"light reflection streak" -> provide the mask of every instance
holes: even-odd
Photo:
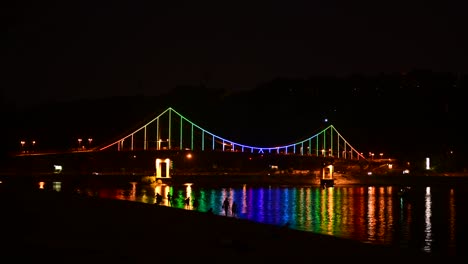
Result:
[[[310,196],[311,196],[311,192],[310,188],[307,188],[305,191],[304,202],[305,206],[304,215],[304,226],[306,229],[310,229],[312,224],[311,211],[312,207],[311,200],[312,200]]]
[[[290,211],[289,216],[290,214],[290,220],[296,227],[298,223],[299,223],[296,218],[295,215],[298,213],[296,200],[295,198],[297,194],[297,188],[293,188],[290,193],[288,200],[290,200]]]
[[[210,208],[207,207],[206,198],[206,193],[202,187],[199,191],[199,197],[197,198],[199,202],[199,205],[197,209],[201,211],[206,211]]]
[[[433,239],[432,241],[432,224],[431,220],[432,214],[432,207],[431,209],[432,204],[430,187],[426,187],[425,206],[425,228],[424,232],[425,232],[425,241],[423,249],[426,252],[431,252]]]
[[[284,203],[282,201],[282,194],[279,188],[275,188],[274,191],[274,207],[275,209],[273,215],[272,215],[274,223],[286,224],[283,221],[283,216],[282,218],[283,213],[282,212],[282,208]]]
[[[368,195],[367,212],[367,220],[368,224],[367,229],[368,236],[371,241],[375,241],[376,227],[376,222],[375,217],[376,211],[375,206],[376,202],[375,191],[375,187],[368,187]]]
[[[60,192],[61,190],[61,184],[63,183],[59,182],[53,182],[52,185],[52,189],[55,191]]]
[[[135,201],[136,199],[136,193],[137,189],[136,188],[137,182],[133,182],[129,183],[132,185],[131,191],[129,196],[129,200],[131,201]]]
[[[346,203],[349,202],[345,199],[348,195],[352,195],[350,191],[352,190],[349,188],[343,188],[342,191],[342,199],[340,199],[340,201],[342,209],[342,221],[346,223],[352,222],[353,219],[352,218],[351,208],[350,204]]]
[[[356,230],[355,233],[363,235],[362,239],[368,239],[368,222],[366,216],[367,209],[366,199],[370,199],[366,192],[366,187],[362,187],[357,189],[357,197],[355,204],[352,208],[359,209],[354,214],[355,221],[354,224],[356,226]]]
[[[297,204],[298,208],[298,212],[297,217],[299,222],[304,223],[304,207],[305,209],[304,200],[304,188],[300,188],[297,195],[299,196],[295,199],[298,199],[298,203]]]
[[[264,221],[264,213],[262,209],[263,209],[265,204],[264,195],[264,188],[260,188],[258,194],[258,206],[255,206],[256,212],[257,216],[259,221],[262,222]],[[254,205],[252,205],[253,206],[254,208]]]
[[[185,208],[188,209],[193,209],[192,206],[193,197],[192,196],[192,187],[191,189],[192,184],[190,183],[185,184],[186,188],[185,189],[185,193],[184,200],[188,198],[190,198],[189,201],[189,203],[187,204],[184,203]]]
[[[281,198],[282,202],[280,202],[280,205],[283,205],[279,208],[282,208],[281,216],[282,216],[281,220],[283,223],[287,223],[292,224],[289,217],[290,206],[289,197],[289,188],[287,188],[282,191],[283,197]]]
[[[387,225],[385,225],[385,234],[391,230],[393,230],[395,225],[395,220],[393,212],[394,212],[394,200],[392,199],[393,195],[393,189],[392,187],[388,187],[387,190],[388,198],[384,200],[387,202],[386,209]]]
[[[455,199],[455,191],[454,189],[450,189],[449,204],[449,243],[450,247],[454,247],[456,239],[456,220],[455,222],[456,216],[456,210],[455,204],[456,206]]]
[[[266,205],[265,216],[267,223],[272,223],[271,213],[270,213],[273,207],[272,202],[272,188],[270,185],[267,190],[266,201]]]
[[[252,206],[253,202],[253,190],[251,187],[248,192],[249,195],[248,196],[246,199],[248,201],[248,205],[250,209],[251,210],[245,210],[247,211],[247,215],[248,219],[252,219],[254,215],[253,216],[254,211]]]
[[[386,188],[382,187],[380,187],[378,191],[378,199],[375,200],[378,201],[378,215],[376,223],[377,227],[377,237],[380,239],[384,237],[385,237],[385,226],[388,224],[387,219],[385,211],[386,207],[386,199],[382,199],[380,198],[385,198],[386,191]]]
[[[329,187],[331,188],[326,188],[327,198],[326,197],[327,201],[327,234],[333,235],[333,224],[334,218],[333,220],[334,215],[333,198],[333,187]]]
[[[337,228],[338,225],[343,222],[343,213],[344,215],[343,208],[342,193],[342,189],[335,189],[333,186],[334,200],[334,208],[333,231],[333,235],[339,234],[341,233],[339,229],[340,228]]]
[[[235,199],[235,190],[232,188],[229,189],[230,205],[230,209],[231,211],[228,213],[232,213],[232,208],[232,204]]]
[[[325,230],[325,233],[327,233],[326,230],[327,225],[326,220],[327,220],[326,203],[326,189],[322,190],[320,198],[320,213],[321,211],[319,222],[320,220],[320,228],[321,230]]]
[[[321,189],[314,188],[314,197],[313,201],[314,201],[313,207],[314,205],[313,216],[313,223],[314,221],[313,227],[313,231],[318,232],[320,232],[320,201],[319,203],[320,199]]]
[[[209,195],[208,202],[210,206],[213,210],[213,212],[219,214],[220,208],[220,206],[215,206],[217,205],[216,201],[216,197],[217,193],[215,190],[211,190]]]
[[[247,187],[245,183],[242,187],[242,205],[241,212],[242,214],[246,214],[247,212]]]

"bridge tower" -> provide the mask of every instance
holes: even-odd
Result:
[[[170,171],[172,162],[169,158],[163,159],[165,160],[161,159],[157,158],[156,160],[155,158],[155,171],[156,179],[166,178],[170,178]]]
[[[334,172],[334,166],[331,164],[322,168],[322,174],[320,182],[320,185],[324,187],[332,187],[334,184],[333,174]]]

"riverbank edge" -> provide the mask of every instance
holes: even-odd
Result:
[[[140,175],[134,174],[130,175],[122,174],[94,175],[66,174],[46,174],[20,175],[0,174],[0,182],[18,184],[41,181],[51,181],[64,182],[76,184],[85,183],[99,183],[106,184],[135,182],[143,184],[155,184],[160,183],[172,185],[191,183],[206,185],[233,184],[237,185],[242,184],[259,185],[290,185],[319,186],[321,183],[321,177],[313,174],[297,175],[292,174],[288,175],[268,174],[263,173],[227,174],[207,174],[200,173],[196,174],[180,174],[169,177],[158,178],[152,175]],[[448,174],[444,175],[360,175],[338,174],[333,177],[333,182],[334,186],[351,186],[355,185],[374,186],[468,186],[468,175],[452,175]]]
[[[53,259],[87,260],[87,262],[114,261],[133,263],[145,262],[160,258],[174,260],[208,256],[207,262],[218,262],[220,257],[228,258],[224,262],[259,259],[283,256],[293,258],[327,256],[383,256],[392,257],[399,256],[423,258],[428,256],[423,254],[386,246],[372,245],[325,235],[257,223],[246,220],[200,212],[119,200],[111,200],[43,190],[13,190],[2,188],[0,194],[2,237],[2,257],[12,257],[25,260],[33,260],[39,256]]]

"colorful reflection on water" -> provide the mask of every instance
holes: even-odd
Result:
[[[124,186],[114,187],[80,187],[72,191],[87,195],[154,204],[158,192],[163,198],[160,206],[171,206],[176,208],[206,212],[212,208],[214,214],[225,215],[222,205],[226,197],[230,203],[235,202],[238,206],[237,214],[228,211],[227,216],[240,218],[258,222],[282,226],[286,224],[290,228],[357,240],[368,243],[394,245],[405,248],[411,248],[433,253],[441,251],[445,254],[456,254],[457,245],[466,245],[467,238],[462,225],[467,213],[462,210],[466,203],[467,199],[464,191],[451,188],[435,188],[427,187],[413,188],[410,196],[399,196],[399,187],[389,186],[382,187],[366,186],[338,187],[322,188],[318,186],[298,186],[294,187],[278,186],[268,186],[262,187],[245,185],[234,187],[206,187],[189,184],[174,186],[162,184],[153,186],[143,185],[133,182]],[[58,192],[62,189],[60,183],[54,182],[51,187]],[[183,201],[189,196],[191,202],[187,205]],[[46,183],[42,182],[37,187],[45,188]],[[169,203],[168,194],[173,197],[172,204]],[[198,207],[194,207],[194,200],[198,201]]]

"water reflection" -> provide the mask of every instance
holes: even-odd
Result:
[[[240,207],[237,216],[230,216],[275,225],[287,225],[291,228],[347,238],[375,244],[397,245],[406,248],[416,248],[425,252],[433,252],[440,251],[455,252],[458,241],[456,217],[460,215],[461,208],[457,206],[457,193],[456,189],[437,189],[436,193],[433,188],[414,189],[411,196],[398,196],[398,187],[382,187],[366,186],[321,188],[312,186],[285,187],[275,186],[255,187],[246,185],[220,188],[199,186],[195,184],[175,185],[162,184],[150,186],[132,182],[124,186],[104,187],[90,186],[75,188],[74,192],[94,196],[133,201],[151,204],[156,203],[156,193],[162,194],[163,200],[161,205],[190,210],[207,211],[211,208],[215,214],[224,215],[221,207],[224,199],[228,198],[231,203],[235,201]],[[63,190],[61,182],[48,183],[39,181],[38,188],[43,189],[51,188],[56,191]],[[185,205],[184,201],[188,196],[191,201],[198,200],[198,207],[194,208],[193,204]],[[168,196],[173,196],[173,204],[169,202]]]
[[[51,182],[39,181],[37,184],[38,188],[44,190],[42,189],[47,189],[51,188],[54,191],[60,192],[61,190],[62,182],[55,182],[57,181]]]
[[[431,252],[432,244],[433,240],[432,239],[432,222],[431,224],[432,211],[431,204],[432,206],[430,187],[426,187],[425,206],[425,231],[424,229],[425,237],[425,243],[423,249],[426,252]]]
[[[452,189],[450,189],[449,198],[449,242],[448,244],[450,252],[454,253],[453,250],[455,248],[456,242],[456,224],[455,220],[456,216],[455,197],[455,191]]]
[[[63,183],[59,182],[53,182],[52,185],[53,183],[52,189],[55,191],[60,192],[61,190],[61,184]]]

